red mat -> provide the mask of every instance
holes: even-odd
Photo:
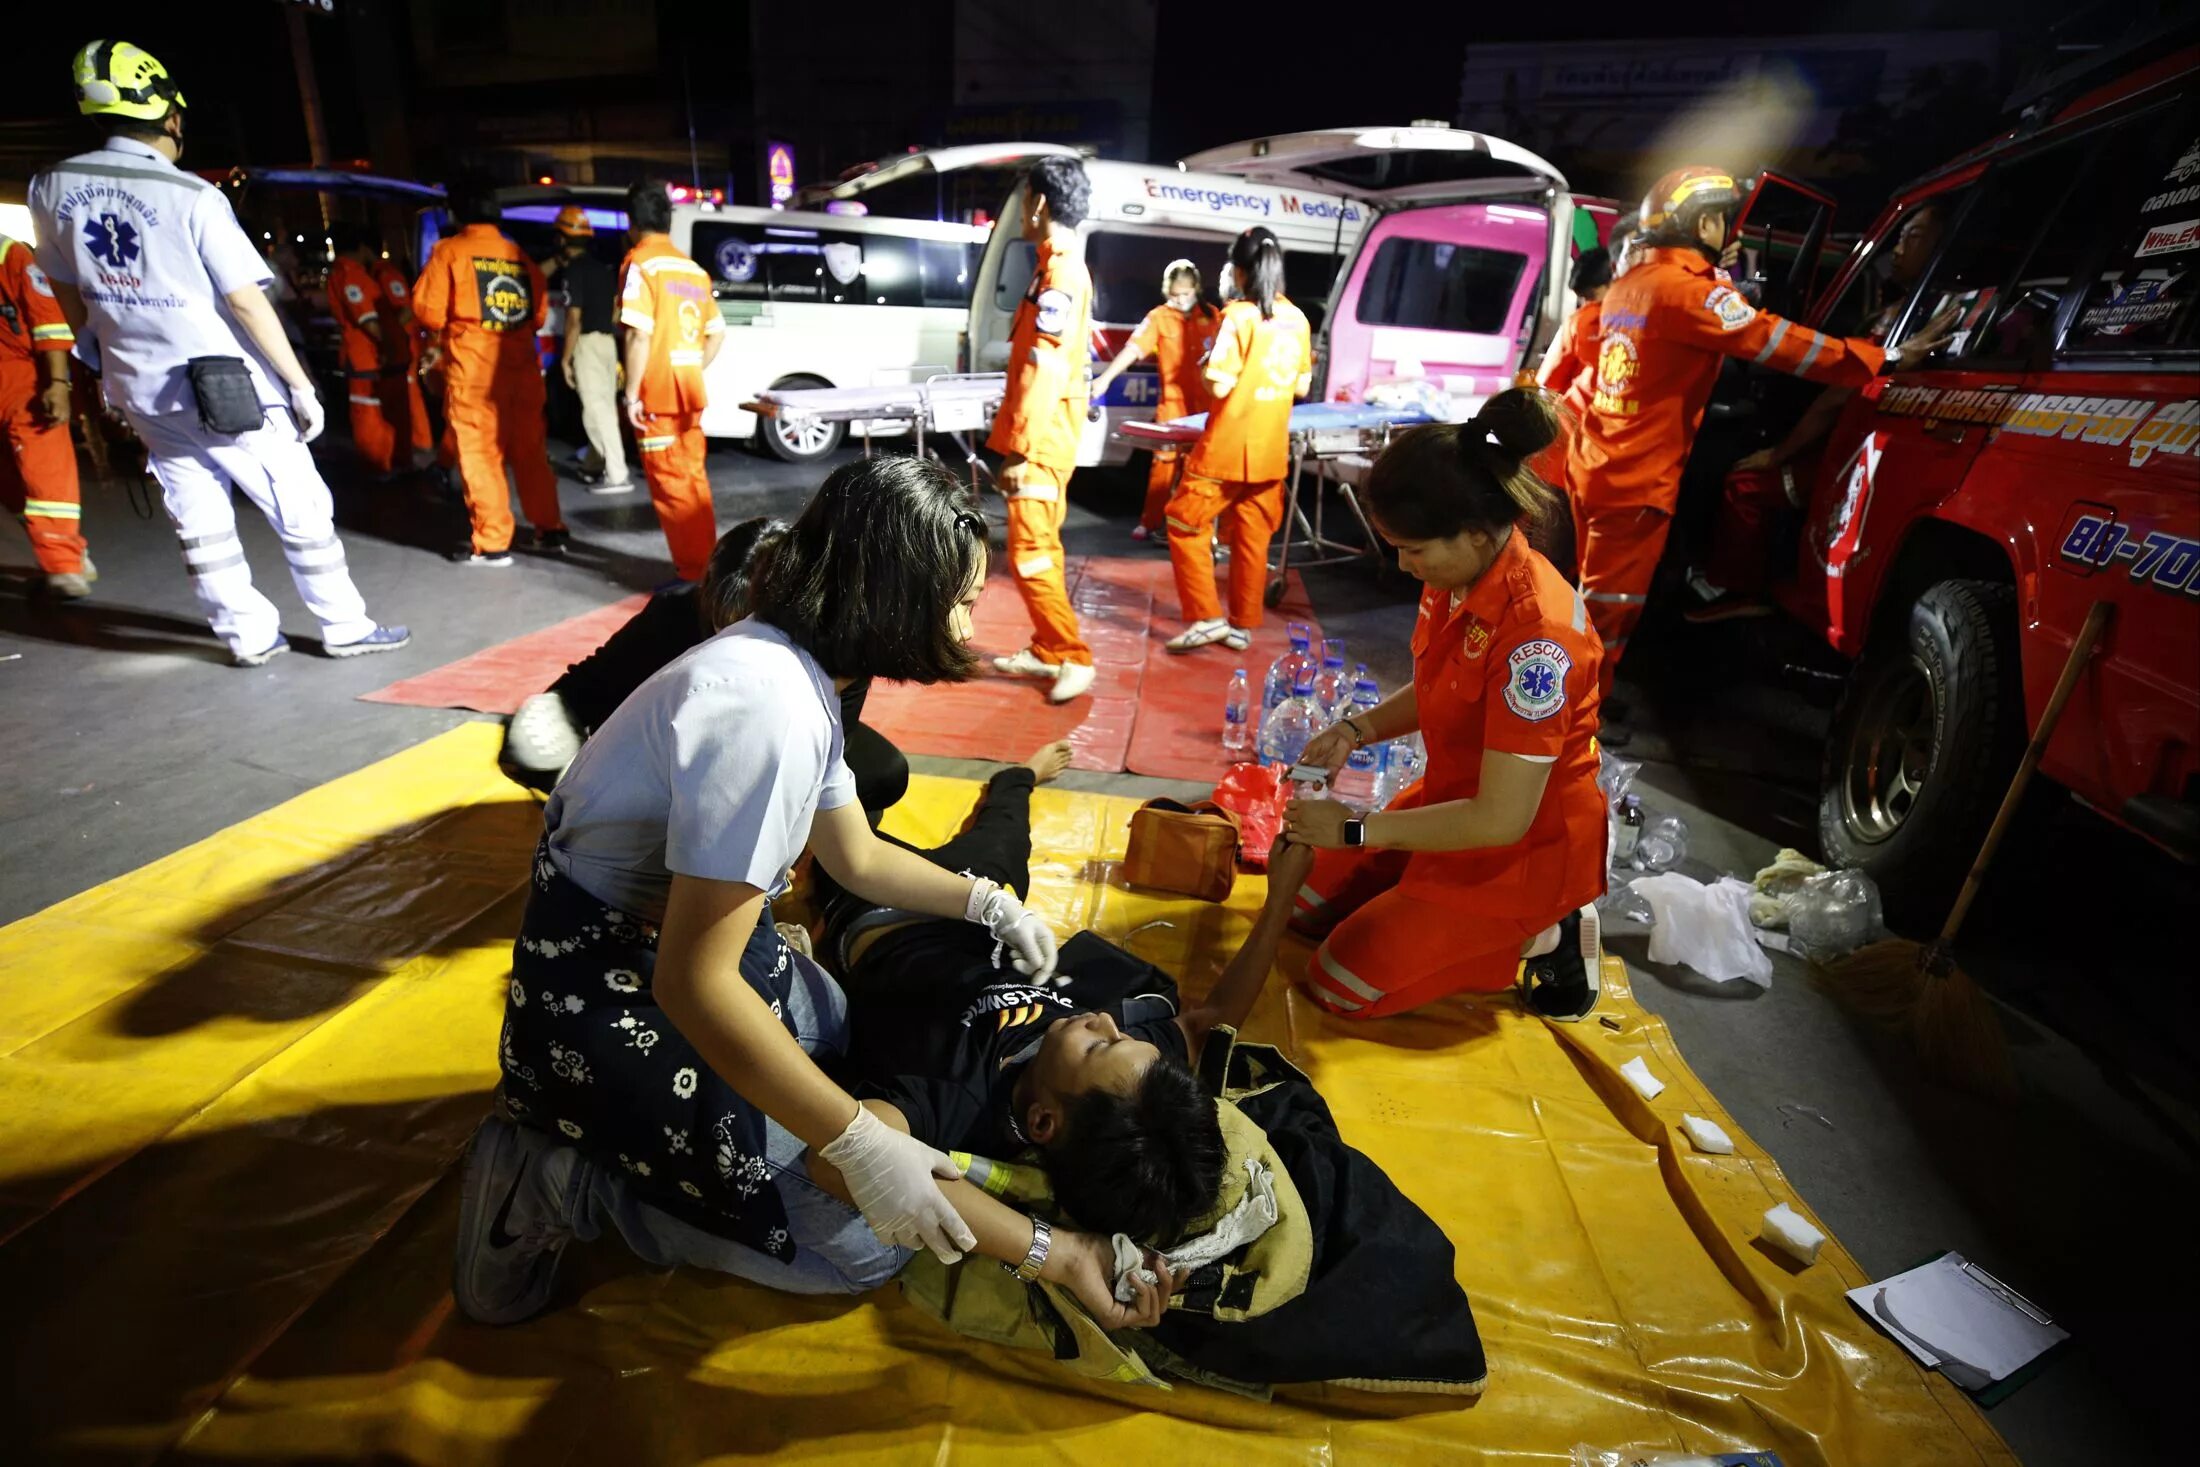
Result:
[[[1167,654],[1161,644],[1180,630],[1173,581],[1165,557],[1073,557],[1067,566],[1070,596],[1094,655],[1097,677],[1092,695],[1058,707],[1045,702],[1045,682],[983,675],[967,684],[929,688],[903,684],[880,684],[866,705],[865,720],[908,753],[1004,761],[1018,760],[1052,739],[1069,738],[1075,768],[1212,782],[1232,761],[1219,747],[1223,698],[1232,669],[1244,665],[1256,687],[1287,642],[1287,621],[1312,621],[1303,586],[1294,573],[1285,600],[1242,655],[1215,647],[1179,657]],[[984,656],[1011,653],[1029,642],[1030,622],[1012,582],[997,562],[976,610],[974,644]]]
[[[526,697],[544,690],[571,665],[596,649],[648,602],[647,594],[638,594],[489,648],[427,672],[360,696],[361,700],[421,707],[466,709],[493,714],[512,714]]]

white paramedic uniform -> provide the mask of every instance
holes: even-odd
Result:
[[[92,337],[107,399],[121,410],[146,447],[200,604],[213,630],[239,657],[265,652],[279,637],[279,611],[254,586],[234,518],[230,485],[243,492],[277,530],[298,594],[322,625],[325,645],[336,648],[366,637],[376,627],[348,573],[343,546],[336,536],[331,495],[298,431],[278,376],[239,329],[223,297],[242,288],[262,288],[273,274],[238,223],[223,193],[137,140],[117,136],[98,149],[69,159],[32,180],[28,204],[36,224],[37,262],[50,278],[76,287],[88,313],[82,336]],[[188,378],[188,361],[205,355],[244,359],[264,410],[261,427],[232,437],[203,426]]]

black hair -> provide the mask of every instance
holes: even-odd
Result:
[[[1609,285],[1612,279],[1612,252],[1604,247],[1594,247],[1581,253],[1573,263],[1569,286],[1575,295],[1585,299],[1588,291]]]
[[[1264,226],[1252,226],[1238,235],[1231,248],[1230,263],[1245,272],[1248,280],[1244,298],[1257,304],[1264,318],[1273,318],[1276,300],[1282,295],[1285,274],[1283,252],[1277,237]]]
[[[765,557],[772,553],[787,535],[788,527],[783,521],[761,516],[738,522],[721,535],[709,558],[697,599],[698,615],[705,633],[713,633],[744,618],[749,612],[752,578]]]
[[[454,180],[446,193],[451,214],[460,225],[500,224],[501,212],[495,196],[495,187],[485,176],[467,175]]]
[[[1056,155],[1040,158],[1026,173],[1026,190],[1047,201],[1053,221],[1069,227],[1080,225],[1089,215],[1090,185],[1081,160],[1074,157]]]
[[[661,182],[645,181],[631,186],[627,193],[627,211],[630,231],[634,233],[669,232],[671,224],[672,204],[668,191]]]
[[[1525,464],[1557,439],[1560,424],[1553,398],[1536,388],[1512,388],[1492,396],[1474,417],[1462,424],[1426,424],[1402,432],[1378,458],[1369,474],[1367,489],[1370,510],[1381,531],[1392,540],[1421,541],[1446,539],[1468,530],[1493,532],[1526,520],[1532,527],[1548,516],[1558,497]]]
[[[330,249],[335,256],[342,256],[369,245],[367,231],[357,224],[346,222],[337,222],[330,226],[328,234]]]
[[[1059,1136],[1040,1153],[1057,1201],[1080,1226],[1104,1234],[1123,1233],[1144,1246],[1173,1246],[1189,1226],[1213,1209],[1219,1195],[1227,1156],[1214,1102],[1185,1064],[1164,1055],[1150,1064],[1128,1097],[1098,1090],[1075,1096],[1067,1104]]]
[[[975,658],[950,628],[951,613],[984,563],[987,527],[959,480],[935,462],[896,454],[843,464],[826,479],[775,551],[753,572],[749,613],[778,627],[809,652],[829,676],[933,683],[965,680],[975,669]]]

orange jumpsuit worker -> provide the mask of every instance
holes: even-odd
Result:
[[[69,357],[75,339],[49,282],[34,261],[31,246],[0,235],[0,431],[7,443],[0,455],[0,504],[21,517],[50,594],[70,601],[87,595],[95,575],[80,530],[80,486],[71,432],[71,386]]]
[[[1589,411],[1567,457],[1568,486],[1584,517],[1579,580],[1605,649],[1602,673],[1605,691],[1643,610],[1676,506],[1682,474],[1723,359],[1731,356],[1822,382],[1857,385],[1870,381],[1892,355],[1862,339],[1831,338],[1750,306],[1715,263],[1726,245],[1730,213],[1740,196],[1732,177],[1713,168],[1685,166],[1660,178],[1642,204],[1645,251],[1613,284],[1602,302],[1597,380]],[[1615,729],[1606,729],[1607,744],[1624,742]]]
[[[709,275],[670,240],[671,202],[662,184],[643,183],[629,190],[628,213],[633,243],[621,267],[619,322],[626,331],[626,409],[650,492],[680,579],[701,581],[716,541],[714,508],[706,466],[707,441],[699,425],[706,403],[704,373],[726,340]]]
[[[1369,508],[1376,528],[1425,587],[1413,638],[1414,680],[1371,710],[1351,715],[1310,742],[1303,759],[1335,772],[1355,749],[1422,731],[1427,745],[1426,776],[1383,810],[1362,815],[1334,800],[1295,799],[1286,809],[1285,835],[1319,852],[1297,900],[1295,926],[1325,936],[1307,972],[1306,989],[1315,1002],[1344,1018],[1367,1019],[1403,1012],[1455,993],[1501,991],[1527,963],[1526,1003],[1532,1011],[1561,1021],[1584,1018],[1597,1003],[1600,950],[1595,902],[1606,880],[1606,803],[1598,783],[1599,644],[1581,597],[1527,541],[1530,523],[1557,508],[1554,494],[1523,466],[1558,436],[1555,409],[1538,390],[1515,388],[1494,396],[1468,423],[1423,425],[1401,435],[1378,459],[1368,479]]]
[[[509,463],[538,550],[561,554],[569,540],[559,509],[556,478],[548,460],[544,418],[545,392],[534,339],[547,313],[546,283],[538,266],[494,224],[497,208],[485,190],[476,186],[457,200],[462,230],[436,244],[412,293],[416,318],[439,339],[444,364],[446,409],[456,441],[464,492],[472,523],[471,549],[454,552],[452,559],[478,567],[509,567],[514,525],[505,473]]]
[[[376,256],[363,229],[341,222],[331,227],[332,261],[326,283],[330,309],[341,331],[340,354],[346,381],[349,422],[355,450],[373,474],[385,478],[411,468],[402,384],[389,381],[388,366],[394,354],[404,353],[403,332],[369,263]]]
[[[1160,394],[1154,410],[1155,421],[1164,423],[1209,411],[1213,398],[1205,376],[1205,366],[1218,334],[1221,312],[1200,297],[1203,282],[1196,264],[1180,258],[1166,267],[1163,279],[1164,304],[1152,308],[1121,351],[1092,382],[1091,399],[1099,402],[1115,378],[1146,356],[1155,359]],[[1166,502],[1175,493],[1180,454],[1176,448],[1158,448],[1152,453],[1146,499],[1131,538],[1144,542],[1163,528]]]
[[[1280,244],[1271,231],[1256,225],[1237,236],[1230,255],[1237,298],[1225,309],[1205,372],[1215,399],[1206,426],[1188,454],[1181,482],[1166,506],[1166,523],[1175,582],[1186,628],[1165,646],[1177,654],[1219,642],[1233,651],[1244,651],[1264,617],[1268,546],[1285,513],[1285,479],[1289,466],[1289,421],[1293,400],[1311,389],[1311,330],[1304,314],[1281,293],[1285,269]],[[1231,552],[1229,617],[1217,597],[1210,545],[1218,516]]]
[[[1063,704],[1089,691],[1095,678],[1092,651],[1082,637],[1068,596],[1061,532],[1087,410],[1091,278],[1077,251],[1077,229],[1087,215],[1091,188],[1080,160],[1053,156],[1037,162],[1025,176],[1021,200],[1023,237],[1037,246],[1033,278],[1013,321],[1005,393],[987,443],[1004,458],[997,480],[1008,501],[1008,565],[1035,629],[1029,647],[993,660],[995,671],[1012,676],[1053,679],[1048,701]]]
[[[401,355],[393,354],[387,366],[397,375],[385,378],[379,389],[385,409],[394,424],[399,422],[398,413],[390,411],[395,390],[403,391],[402,421],[398,434],[399,443],[408,443],[416,455],[433,451],[437,445],[418,371],[422,355],[419,327],[412,311],[410,278],[398,263],[381,254],[378,247],[369,262],[370,270],[383,293],[388,313],[393,319],[394,340],[401,349]]]
[[[1580,304],[1562,325],[1536,373],[1536,385],[1560,398],[1562,429],[1561,439],[1539,456],[1531,468],[1547,485],[1564,486],[1567,451],[1589,410],[1594,388],[1600,330],[1601,302],[1612,280],[1611,255],[1604,247],[1588,249],[1575,259],[1569,285]],[[1579,504],[1568,495],[1573,543],[1559,567],[1570,573],[1578,568],[1579,548],[1585,529]]]

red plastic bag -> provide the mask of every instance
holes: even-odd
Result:
[[[1249,763],[1234,765],[1216,785],[1213,797],[1216,803],[1236,814],[1241,823],[1239,854],[1242,865],[1264,870],[1272,846],[1282,829],[1284,809],[1291,797],[1291,788],[1283,768]]]

